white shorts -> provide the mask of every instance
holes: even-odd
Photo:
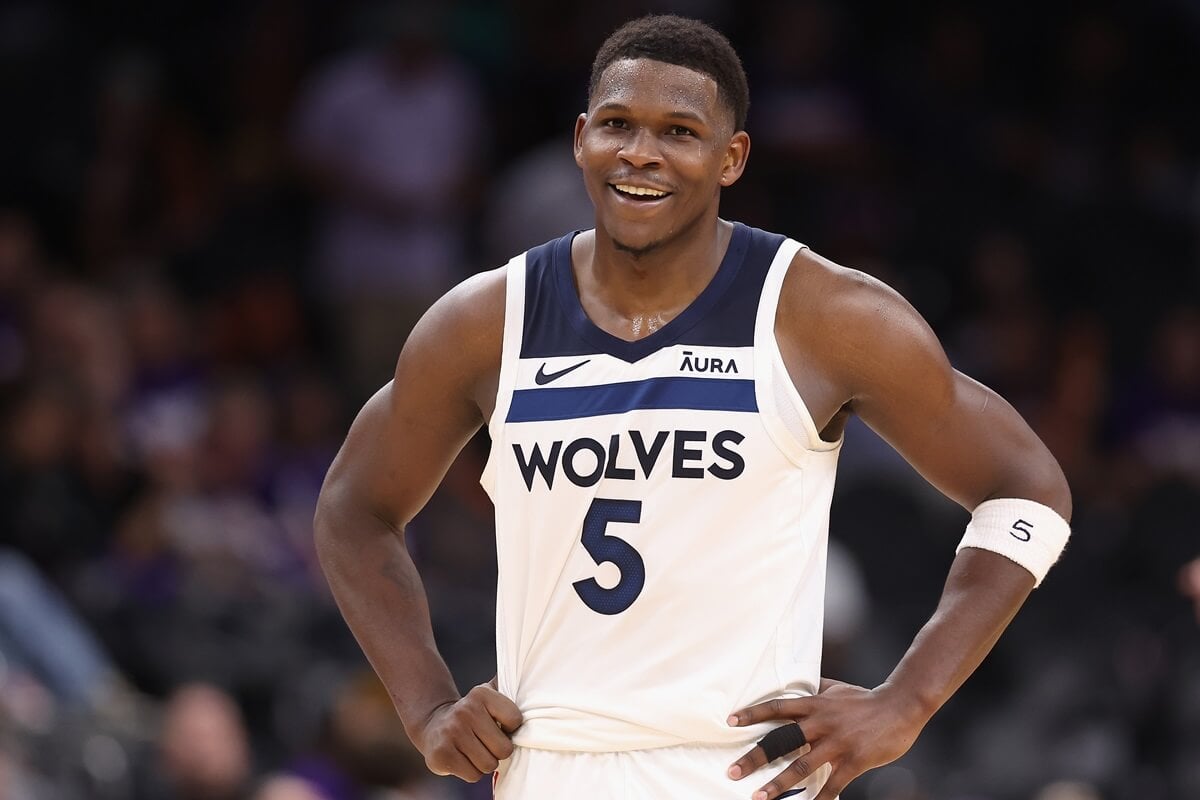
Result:
[[[553,751],[518,747],[510,758],[500,764],[494,780],[494,797],[498,800],[543,800],[556,797],[569,797],[573,800],[662,800],[666,798],[686,798],[698,800],[748,800],[755,791],[791,763],[790,759],[782,758],[737,781],[727,777],[727,769],[750,748],[746,745],[726,746],[687,745],[650,749],[599,753]],[[781,796],[797,800],[814,799],[829,774],[830,768],[826,763],[806,781]]]

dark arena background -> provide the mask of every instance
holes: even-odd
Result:
[[[461,800],[490,797],[490,787],[429,778],[337,613],[312,555],[311,518],[322,477],[355,411],[388,377],[409,326],[433,298],[463,277],[591,220],[569,147],[594,49],[618,23],[652,9],[713,21],[739,48],[750,76],[752,153],[746,177],[723,198],[724,216],[788,234],[896,286],[931,322],[957,367],[997,389],[1022,412],[1060,460],[1075,493],[1074,535],[1066,554],[975,676],[933,720],[908,756],[853,783],[844,800],[1184,800],[1200,797],[1200,8],[1193,0],[1074,4],[683,0],[650,8],[635,2],[380,3],[259,0],[207,3],[6,1],[0,5],[0,790],[2,800]],[[834,506],[825,674],[870,686],[882,680],[933,607],[968,514],[941,498],[863,426],[849,429]],[[487,442],[469,445],[409,535],[431,599],[439,644],[464,689],[494,673],[492,509],[477,482]]]

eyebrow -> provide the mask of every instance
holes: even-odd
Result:
[[[709,124],[707,120],[694,112],[681,110],[674,110],[666,114],[666,116],[672,118],[689,120],[705,124]],[[609,101],[597,107],[596,112],[611,111],[625,113],[631,112],[631,108],[621,103],[613,101]]]

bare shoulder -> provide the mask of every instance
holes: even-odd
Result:
[[[431,306],[414,331],[422,339],[431,335],[442,336],[452,335],[461,345],[470,346],[477,342],[497,340],[502,336],[505,301],[507,267],[500,267],[478,273],[459,283]]]
[[[831,325],[840,322],[856,325],[867,319],[879,320],[880,315],[903,316],[916,313],[915,309],[894,289],[882,281],[862,271],[841,265],[818,254],[806,246],[796,254],[783,285],[780,301],[781,308],[789,312],[788,316],[806,319],[822,325]]]
[[[486,415],[493,400],[502,352],[506,286],[506,266],[475,274],[456,286],[434,303],[417,324],[401,352],[396,371],[396,384],[401,385],[416,378],[429,387],[441,387],[447,401],[457,397],[468,401]]]
[[[804,247],[796,254],[782,288],[775,329],[782,345],[804,358],[807,368],[817,370],[826,380],[842,388],[848,400],[862,392],[867,384],[877,384],[883,376],[916,378],[919,371],[926,378],[948,371],[949,364],[933,330],[915,308],[895,289],[863,271],[840,265]]]

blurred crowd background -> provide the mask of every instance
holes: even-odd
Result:
[[[462,278],[592,219],[569,149],[594,49],[617,24],[649,9],[640,2],[209,2],[6,0],[0,17],[0,800],[460,800],[489,797],[489,787],[428,778],[332,603],[313,557],[310,520],[323,475],[357,408],[387,379],[408,330],[430,300]],[[752,155],[746,177],[723,198],[724,216],[788,234],[898,287],[933,324],[957,367],[996,388],[1023,413],[1061,461],[1075,493],[1074,537],[1065,556],[984,665],[902,761],[858,780],[845,800],[1183,800],[1200,797],[1200,438],[1200,6],[1190,0],[1083,4],[684,0],[653,6],[714,21],[737,45],[750,75]],[[864,427],[849,429],[834,510],[825,674],[870,685],[882,680],[932,609],[967,515],[941,498]],[[488,443],[472,441],[410,533],[443,650],[464,690],[494,673],[492,508],[476,483]]]

